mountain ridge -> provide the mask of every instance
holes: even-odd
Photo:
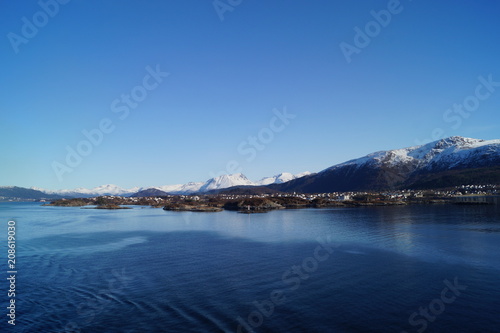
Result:
[[[185,184],[165,185],[161,186],[137,187],[127,189],[111,184],[102,185],[91,189],[83,188],[56,190],[45,190],[40,188],[32,187],[31,189],[45,193],[48,195],[57,195],[63,197],[91,197],[107,195],[126,196],[137,196],[162,195],[185,195],[197,193],[202,193],[214,191],[236,186],[259,186],[261,181],[265,179],[269,183],[282,183],[286,177],[295,179],[311,173],[306,171],[295,175],[285,172],[276,175],[272,177],[266,177],[254,183],[241,173],[228,175],[223,175],[209,179],[204,182],[189,182]]]
[[[440,182],[440,187],[459,186],[459,181],[473,180],[477,182],[481,181],[481,177],[464,177],[465,170],[476,170],[481,173],[485,172],[494,175],[488,178],[493,180],[500,179],[495,170],[500,164],[500,140],[488,140],[474,139],[455,136],[422,145],[399,149],[376,152],[329,167],[313,175],[308,176],[282,184],[274,184],[269,186],[273,189],[286,192],[333,192],[401,189],[416,187],[425,178],[432,174],[437,179],[440,174],[447,174],[447,182]]]
[[[63,197],[55,194],[48,194],[44,192],[39,190],[26,188],[15,186],[0,186],[0,201],[9,200],[44,200],[59,199]]]
[[[365,156],[334,165],[316,173],[305,172],[295,175],[285,172],[253,182],[241,173],[215,177],[203,182],[191,182],[184,184],[125,189],[109,184],[90,189],[81,188],[72,190],[46,191],[38,188],[29,189],[34,198],[65,196],[70,197],[74,196],[87,197],[105,195],[133,196],[151,194],[161,195],[174,194],[199,194],[227,192],[231,193],[246,192],[244,193],[294,192],[311,193],[390,190],[405,189],[440,188],[464,185],[477,185],[487,183],[500,183],[500,140],[485,140],[454,136],[421,145],[397,149],[374,152]],[[0,187],[0,195],[12,192],[12,187]]]

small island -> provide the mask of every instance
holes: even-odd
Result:
[[[90,198],[85,198],[63,199],[55,200],[48,204],[44,204],[41,206],[50,206],[73,207],[81,207],[84,209],[106,209],[110,210],[123,209],[131,209],[131,207],[126,207],[122,206],[122,203],[118,203],[114,200],[110,200],[111,198],[104,197],[100,197]],[[96,206],[94,207],[85,207],[87,206]]]

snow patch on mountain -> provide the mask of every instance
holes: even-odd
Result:
[[[173,194],[189,194],[197,192],[199,192],[200,188],[206,183],[204,182],[190,182],[185,184],[169,185],[154,187],[152,187],[168,193]]]
[[[305,176],[311,175],[314,173],[307,171],[303,172],[302,172],[295,175],[296,180],[297,178],[301,178]]]
[[[307,171],[294,175],[292,174],[287,172],[281,173],[277,175],[271,177],[267,177],[263,178],[257,182],[255,183],[258,185],[263,186],[273,184],[279,184],[283,183],[299,178],[312,174],[311,173]]]

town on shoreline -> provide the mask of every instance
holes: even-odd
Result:
[[[375,192],[340,192],[311,194],[293,193],[258,194],[220,194],[198,195],[176,195],[141,197],[103,196],[88,198],[81,198],[59,199],[43,205],[49,206],[76,207],[102,209],[126,209],[132,205],[149,206],[171,211],[216,212],[224,210],[238,211],[244,213],[253,213],[266,212],[278,209],[316,208],[371,206],[382,206],[420,204],[450,204],[477,205],[498,204],[500,195],[499,185],[464,185],[453,189],[441,190],[406,190]]]

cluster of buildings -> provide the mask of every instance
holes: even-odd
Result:
[[[459,200],[464,201],[483,200],[481,199],[471,199],[471,197],[496,196],[500,196],[500,185],[488,184],[483,185],[463,185],[448,189],[432,190],[402,190],[386,191],[346,192],[315,193],[313,194],[295,193],[255,194],[229,194],[207,195],[170,195],[159,197],[135,197],[105,196],[101,197],[110,201],[114,201],[119,204],[137,205],[148,204],[146,205],[158,206],[168,202],[178,201],[189,202],[204,202],[209,200],[216,201],[227,201],[254,198],[269,198],[274,197],[312,201],[317,199],[323,201],[341,202],[348,201],[392,201],[407,202],[428,199]],[[17,198],[4,198],[0,197],[0,202],[3,198],[6,201],[43,201],[41,200],[29,200]]]
[[[298,198],[311,201],[317,199],[323,199],[329,201],[345,201],[360,200],[368,197],[380,200],[405,201],[422,198],[439,198],[448,199],[465,196],[491,196],[500,195],[500,185],[487,184],[489,185],[464,185],[444,190],[406,190],[357,192],[341,192],[319,193],[310,194],[298,193],[260,194],[247,195],[229,194],[221,194],[216,196],[223,200],[235,200],[247,198],[262,198],[273,197]],[[200,196],[190,197],[194,200],[200,200]]]

